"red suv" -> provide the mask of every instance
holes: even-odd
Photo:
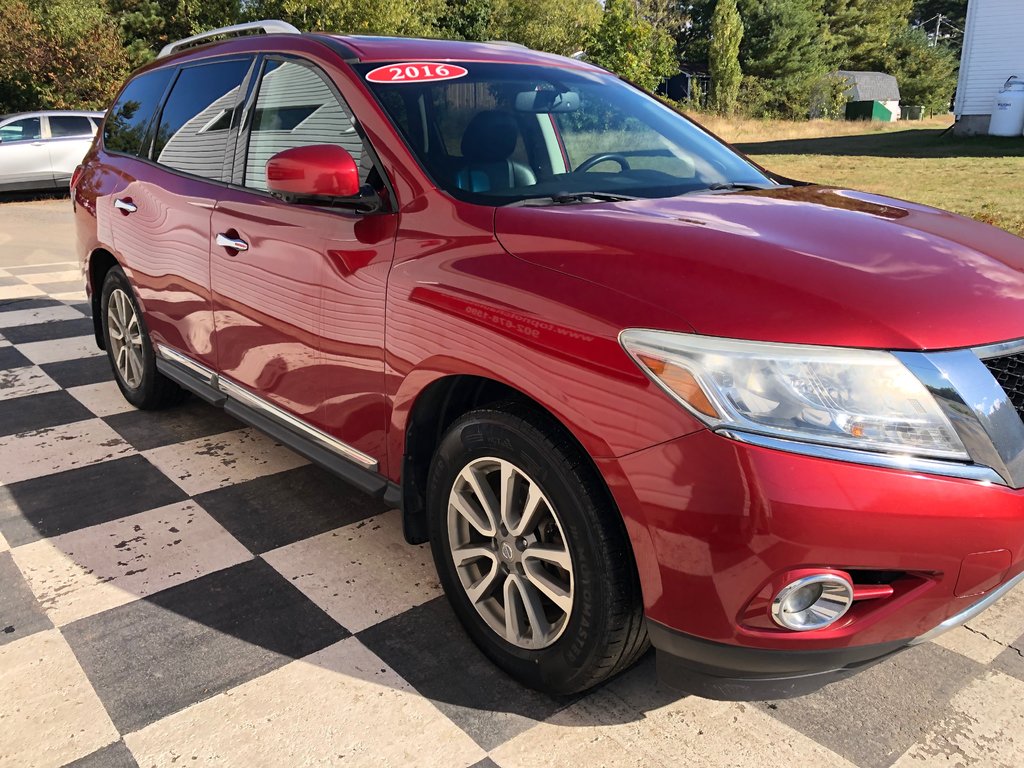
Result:
[[[409,542],[430,542],[441,582],[465,629],[495,663],[530,686],[556,693],[581,691],[628,667],[653,643],[663,679],[683,689],[720,698],[779,697],[812,689],[971,619],[1024,577],[1024,241],[991,227],[917,204],[782,179],[748,160],[681,115],[599,67],[506,44],[302,34],[279,21],[228,29],[266,32],[209,43],[204,36],[173,44],[125,85],[73,183],[78,236],[97,332],[126,399],[143,410],[168,406],[191,392],[265,432],[362,489],[402,508]]]

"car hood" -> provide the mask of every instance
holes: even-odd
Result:
[[[580,205],[503,207],[495,213],[495,233],[504,248],[519,258],[590,281],[671,310],[682,321],[678,329],[709,335],[769,341],[897,349],[937,349],[970,346],[1024,337],[1024,240],[996,228],[935,209],[868,194],[816,186],[801,186],[761,191],[690,195],[666,199]]]

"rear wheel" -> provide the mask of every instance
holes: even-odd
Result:
[[[632,664],[647,647],[637,574],[622,522],[597,474],[577,445],[545,414],[511,403],[500,409],[477,410],[461,417],[446,433],[432,463],[428,487],[428,510],[435,563],[448,598],[471,637],[497,665],[527,685],[554,694],[567,694],[590,688]]]
[[[106,348],[116,382],[127,401],[141,409],[157,409],[171,406],[183,402],[188,393],[156,370],[155,355],[131,287],[122,269],[116,265],[108,271],[103,284],[100,309]]]

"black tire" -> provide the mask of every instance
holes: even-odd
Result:
[[[114,266],[106,274],[102,288],[100,304],[100,316],[107,354],[116,382],[126,400],[137,408],[145,410],[155,410],[169,407],[182,403],[188,396],[188,392],[159,372],[156,367],[154,350],[133,290],[123,270],[118,266]],[[115,360],[114,341],[111,333],[109,312],[111,297],[118,289],[125,294],[133,309],[139,325],[141,340],[141,376],[136,386],[131,386],[122,375]]]
[[[527,686],[555,695],[568,695],[591,688],[632,665],[648,648],[637,569],[622,519],[598,473],[576,442],[549,415],[514,401],[465,414],[447,430],[431,463],[426,497],[432,549],[441,584],[457,616],[474,642],[496,665]],[[571,558],[574,584],[572,607],[560,635],[547,647],[529,650],[509,641],[485,621],[467,594],[451,554],[448,524],[449,495],[464,467],[487,456],[507,461],[522,469],[550,501]]]

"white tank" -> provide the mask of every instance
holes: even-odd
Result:
[[[1012,75],[1007,81],[997,96],[991,117],[989,134],[994,136],[1017,137],[1024,134],[1024,79]]]

